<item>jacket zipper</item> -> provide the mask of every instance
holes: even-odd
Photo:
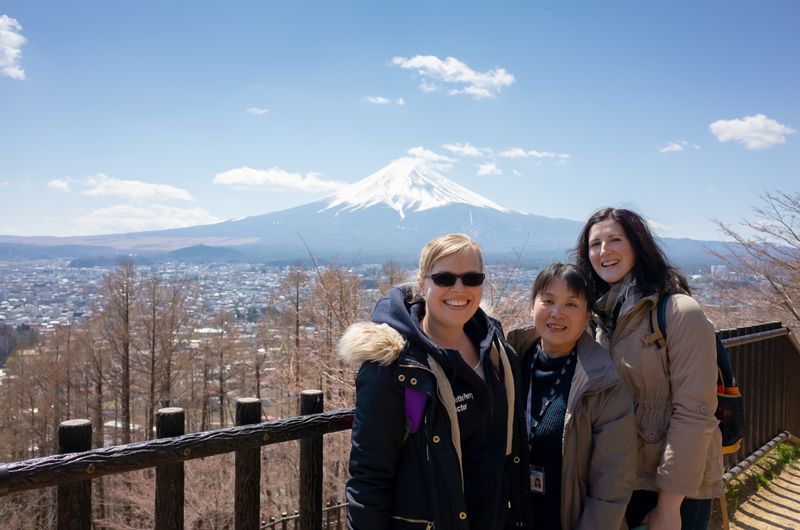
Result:
[[[434,529],[434,522],[421,519],[415,519],[392,515],[390,518],[407,522],[418,524],[426,524],[425,530],[430,530]]]

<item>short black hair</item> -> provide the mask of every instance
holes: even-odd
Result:
[[[566,283],[568,288],[574,295],[584,297],[587,302],[587,307],[590,311],[595,302],[595,293],[591,282],[583,272],[575,265],[558,262],[554,262],[540,271],[534,281],[531,293],[531,303],[533,304],[537,296],[544,291],[553,280],[560,279]]]

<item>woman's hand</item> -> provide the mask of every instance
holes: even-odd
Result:
[[[680,507],[684,497],[679,494],[663,491],[659,492],[659,499],[655,508],[645,516],[643,522],[648,523],[648,530],[681,530],[681,522]]]

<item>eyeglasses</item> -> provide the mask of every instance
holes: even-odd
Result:
[[[454,286],[457,280],[461,279],[462,284],[466,287],[476,287],[483,284],[485,277],[485,273],[475,272],[468,272],[461,274],[457,274],[450,272],[437,272],[439,273],[428,274],[424,277],[431,279],[436,286],[443,287],[450,287]]]

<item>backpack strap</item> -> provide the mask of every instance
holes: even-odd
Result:
[[[642,341],[645,346],[655,343],[659,349],[665,350],[667,346],[666,339],[666,303],[670,294],[660,295],[656,305],[656,310],[650,309],[649,316],[649,324],[650,334],[642,339]]]

